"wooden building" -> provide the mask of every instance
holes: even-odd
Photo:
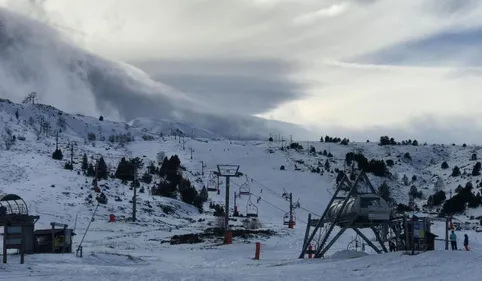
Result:
[[[40,229],[34,231],[35,241],[35,253],[72,253],[72,238],[75,234],[72,229],[68,229],[66,228],[58,229],[53,228],[49,229]]]

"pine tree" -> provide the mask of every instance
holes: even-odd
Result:
[[[85,172],[88,168],[89,165],[87,155],[84,153],[82,160],[82,162],[81,169]]]
[[[474,166],[472,172],[472,176],[478,176],[482,173],[480,173],[482,166],[481,167],[481,162],[477,162]]]
[[[452,175],[454,177],[456,177],[461,175],[461,172],[458,166],[456,166],[453,168]]]
[[[95,172],[94,167],[92,164],[93,163],[90,163],[87,169],[87,171],[86,175],[89,177],[93,177],[95,176]]]
[[[448,169],[449,167],[448,163],[445,161],[441,164],[441,168],[444,169]]]
[[[390,188],[386,182],[383,182],[382,185],[379,186],[378,190],[379,194],[382,198],[388,202],[392,201],[391,200]]]
[[[203,202],[203,203],[207,201],[208,199],[208,192],[206,187],[204,185],[203,188],[202,187],[200,194],[199,192],[199,196]]]
[[[108,177],[108,175],[107,166],[103,157],[101,156],[98,163],[97,170],[97,178],[100,179],[107,179]]]
[[[57,160],[61,160],[63,159],[63,155],[60,149],[57,149],[53,152],[52,157],[53,159]]]

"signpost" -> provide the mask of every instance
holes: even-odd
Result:
[[[4,230],[4,235],[3,244],[4,242],[3,251],[3,263],[7,263],[7,249],[18,249],[20,252],[20,263],[24,265],[24,242],[25,244],[24,237],[24,231],[22,225],[13,225],[11,226],[5,225]]]

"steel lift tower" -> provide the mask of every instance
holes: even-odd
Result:
[[[312,219],[309,213],[307,227],[302,250],[299,258],[304,258],[305,254],[314,254],[314,258],[322,258],[331,247],[347,229],[352,229],[372,248],[378,253],[387,252],[388,251],[381,236],[386,237],[392,213],[390,208],[386,201],[378,195],[365,173],[361,172],[353,183],[345,176],[338,184],[335,192],[322,215],[320,219]],[[381,250],[359,230],[366,228],[371,228],[374,233],[377,240],[380,244]],[[331,234],[335,228],[335,226],[340,228],[337,234],[328,242]],[[315,245],[314,250],[308,251],[309,245]],[[314,227],[313,231],[310,231],[310,227]],[[317,232],[319,237],[315,240]]]

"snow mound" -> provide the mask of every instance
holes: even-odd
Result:
[[[368,255],[367,253],[353,250],[343,250],[341,251],[336,252],[330,257],[333,259],[350,259],[364,257]]]

